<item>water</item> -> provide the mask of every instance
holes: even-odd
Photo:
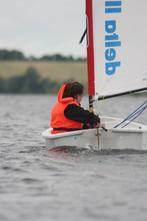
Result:
[[[147,219],[147,152],[131,151],[92,151],[69,149],[49,151],[44,145],[44,141],[40,135],[43,130],[48,127],[50,109],[55,100],[54,96],[21,96],[1,95],[0,98],[0,221],[23,221],[27,220],[32,221],[73,221],[78,220],[82,221],[91,220],[110,220],[125,221],[123,220],[143,221]],[[112,116],[124,117],[135,108],[146,100],[146,96],[136,95],[138,96],[128,96],[115,99],[111,99],[106,102],[101,102],[99,105],[100,113],[105,115],[108,114]],[[138,120],[147,124],[147,113],[144,113]],[[87,105],[85,98],[84,103]]]

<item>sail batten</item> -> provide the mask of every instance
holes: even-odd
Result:
[[[103,97],[108,98],[124,94],[146,90],[147,86],[147,59],[146,55],[147,51],[147,32],[144,27],[147,27],[147,12],[146,14],[147,0],[142,0],[141,2],[132,0],[123,1],[121,0],[86,0],[86,11],[88,19],[87,25],[88,37],[88,73],[89,95],[94,95],[100,99]]]

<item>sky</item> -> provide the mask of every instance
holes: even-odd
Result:
[[[84,56],[86,55],[86,47],[83,45],[79,45],[79,41],[84,31],[85,27],[85,0],[0,0],[0,48],[13,49],[18,49],[22,51],[27,55],[41,56],[45,54],[61,53],[65,55]]]

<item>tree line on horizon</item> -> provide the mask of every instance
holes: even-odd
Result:
[[[63,82],[60,81],[56,82],[58,81],[49,80],[51,79],[42,78],[36,69],[32,67],[29,67],[22,75],[18,76],[13,76],[9,78],[5,79],[0,77],[0,93],[7,94],[46,94],[48,93],[52,94],[57,93],[58,89],[59,89]]]
[[[38,58],[39,57],[31,56],[27,56],[22,52],[18,50],[14,50],[0,49],[0,61],[58,61],[75,62],[86,61],[86,58],[82,57],[74,58],[72,55],[66,56],[63,55],[58,53],[56,54],[48,55],[44,55]]]

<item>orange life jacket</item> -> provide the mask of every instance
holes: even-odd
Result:
[[[58,95],[58,99],[55,105],[54,106],[51,111],[51,123],[50,121],[51,126],[53,129],[52,133],[59,133],[67,131],[74,130],[82,129],[82,123],[76,122],[78,121],[71,120],[65,117],[64,115],[64,111],[66,107],[70,104],[74,104],[75,105],[80,106],[72,97],[62,98],[63,96],[64,91],[66,84],[62,85],[59,91]]]

